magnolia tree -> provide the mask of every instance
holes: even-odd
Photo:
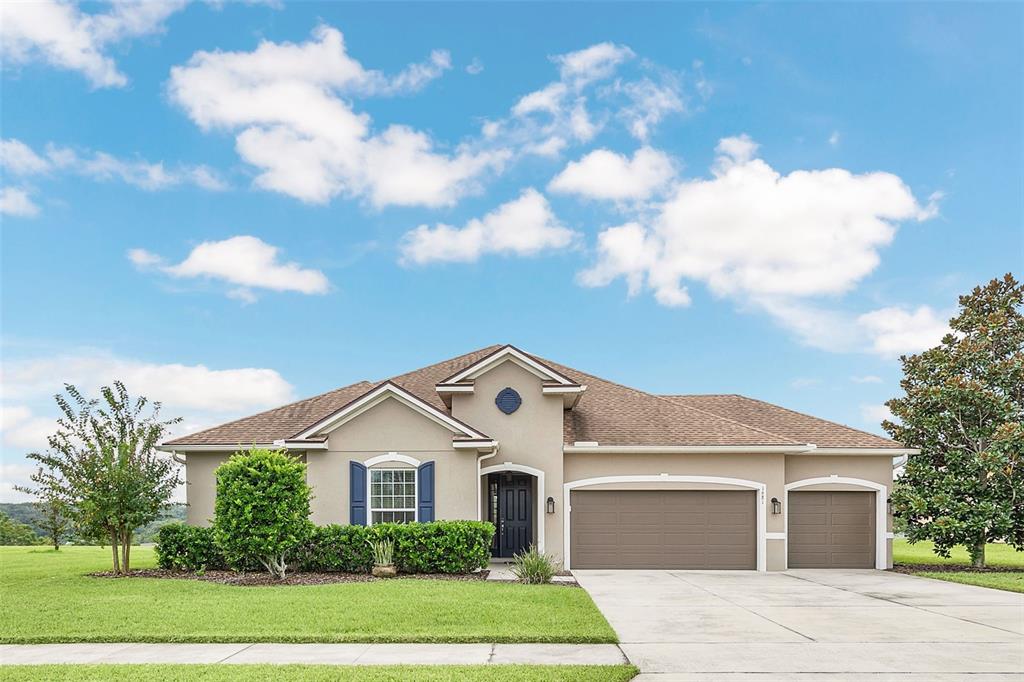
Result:
[[[279,451],[255,448],[249,451],[236,453],[216,470],[216,491],[214,526],[216,539],[229,562],[237,566],[260,562],[275,578],[284,579],[289,555],[308,538],[312,525],[309,521],[311,490],[306,481],[306,467],[302,462]]]
[[[130,568],[130,551],[135,530],[158,519],[180,482],[179,468],[170,457],[154,450],[157,444],[180,418],[163,421],[159,419],[160,404],[142,397],[132,400],[122,382],[116,381],[112,387],[101,388],[101,399],[88,399],[70,384],[65,385],[67,396],[54,396],[63,416],[59,419],[57,432],[48,438],[49,448],[45,453],[32,453],[26,456],[41,465],[31,479],[35,485],[18,489],[34,495],[44,504],[56,505],[69,516],[83,538],[103,543],[109,542],[112,550],[113,571],[126,574]]]
[[[922,452],[910,457],[892,495],[894,512],[906,520],[909,541],[932,540],[937,554],[948,557],[952,546],[965,545],[976,568],[985,566],[985,546],[988,541],[1003,540],[1019,550],[1024,550],[1024,288],[1010,273],[959,298],[960,310],[950,323],[951,329],[938,346],[916,355],[902,357],[904,395],[885,403],[898,421],[884,421],[883,426],[893,438]]]

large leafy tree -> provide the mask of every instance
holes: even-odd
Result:
[[[0,545],[35,545],[40,544],[45,541],[29,525],[21,523],[12,519],[7,515],[0,511]]]
[[[916,355],[902,356],[904,395],[886,403],[897,421],[884,421],[883,426],[895,439],[922,452],[909,457],[905,471],[895,487],[892,499],[895,513],[906,520],[909,541],[932,540],[937,554],[948,557],[951,547],[965,545],[975,567],[985,566],[985,542],[1004,540],[1019,550],[1024,550],[1024,287],[1010,273],[959,298],[960,310],[950,323],[951,329],[938,346]]]
[[[55,551],[59,551],[62,540],[66,539],[70,534],[71,527],[70,510],[66,503],[58,497],[52,495],[51,491],[51,498],[41,499],[34,504],[39,514],[38,526],[44,531]]]
[[[157,519],[168,504],[175,488],[181,483],[179,468],[170,457],[154,450],[157,444],[180,418],[160,421],[160,404],[142,397],[132,399],[121,382],[115,381],[112,387],[102,387],[100,399],[89,399],[71,384],[64,385],[67,395],[54,396],[62,414],[55,434],[49,437],[49,449],[44,453],[27,454],[41,466],[31,478],[35,486],[22,488],[42,501],[59,504],[70,516],[84,538],[111,545],[114,572],[129,572],[131,546],[135,530]]]

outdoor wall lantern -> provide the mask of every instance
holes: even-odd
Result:
[[[549,496],[546,501],[546,512],[549,514],[553,514],[555,511],[555,502],[554,498]]]
[[[892,515],[892,503],[891,496],[889,499],[888,497],[886,501],[887,505],[887,512]]]
[[[771,500],[772,514],[777,515],[781,513],[781,503],[778,498],[774,497]]]

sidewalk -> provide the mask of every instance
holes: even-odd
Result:
[[[438,665],[528,664],[553,665],[563,664],[594,665],[624,664],[628,662],[616,644],[308,644],[246,643],[233,644],[125,643],[86,643],[71,644],[0,645],[0,665],[39,664],[130,664],[150,663],[173,664],[320,664],[343,665],[394,665],[415,664]]]

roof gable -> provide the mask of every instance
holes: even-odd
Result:
[[[545,363],[511,345],[505,345],[463,368],[438,383],[438,386],[457,384],[473,380],[504,362],[511,361],[533,374],[545,382],[565,386],[574,386],[578,383]]]

